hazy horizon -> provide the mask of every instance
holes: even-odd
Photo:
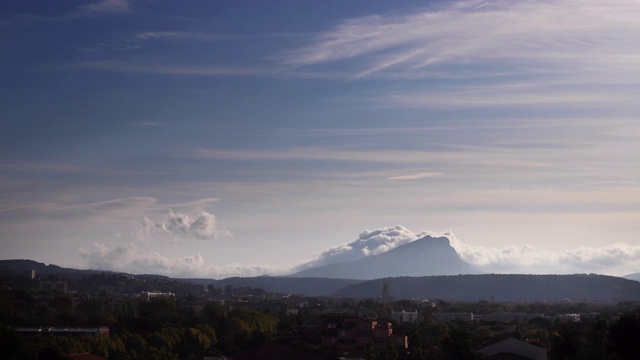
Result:
[[[2,99],[0,110],[0,259],[26,258],[62,266],[191,277],[276,275],[316,265],[353,259],[386,251],[426,235],[447,236],[462,259],[488,272],[631,274],[640,271],[640,123],[638,112],[640,4],[626,1],[404,1],[221,1],[209,2],[101,0],[87,1],[0,3]]]

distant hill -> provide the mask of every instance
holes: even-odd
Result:
[[[631,280],[640,281],[640,273],[633,273],[631,274],[630,274],[623,276],[623,278]]]
[[[76,275],[89,275],[103,273],[113,273],[112,271],[94,270],[82,270],[69,268],[65,268],[52,264],[46,265],[46,264],[26,259],[13,259],[11,260],[0,260],[0,272],[25,273],[32,270],[36,270],[36,275],[50,275],[50,274],[71,276]]]
[[[486,274],[481,275],[437,276],[415,278],[407,277],[380,279],[350,285],[338,291],[333,295],[349,297],[379,297],[382,291],[383,281],[387,282],[392,296],[403,299],[412,298],[427,298],[450,299],[471,301],[496,299],[494,300],[541,301],[539,300],[556,301],[567,299],[574,301],[624,301],[629,300],[636,301],[640,300],[640,283],[638,282],[618,277],[591,274],[587,275],[523,275],[501,274]]]
[[[211,284],[218,288],[223,288],[228,285],[232,285],[235,287],[246,287],[259,288],[269,292],[292,294],[311,296],[328,296],[350,285],[359,283],[363,280],[344,279],[314,278],[267,277],[262,276],[260,277],[234,277],[220,280],[204,279],[180,279],[184,281],[205,286]]]
[[[80,270],[64,268],[54,265],[47,265],[30,260],[0,260],[0,273],[23,273],[34,268],[38,274],[56,274],[62,279],[75,279],[74,285],[80,289],[93,288],[84,283],[93,281],[95,286],[109,287],[114,291],[172,291],[176,293],[190,293],[192,284],[222,288],[227,286],[256,288],[271,292],[313,296],[333,296],[363,298],[376,298],[381,297],[383,282],[387,282],[392,296],[398,299],[436,299],[473,301],[494,299],[498,301],[510,300],[519,301],[559,301],[563,300],[601,302],[640,301],[640,282],[619,277],[592,274],[564,275],[538,275],[492,274],[444,276],[398,277],[381,276],[379,279],[369,280],[321,278],[313,277],[272,277],[266,276],[242,278],[237,277],[220,280],[208,279],[177,279],[152,274],[144,275],[133,275],[97,270]],[[398,247],[404,252],[419,252],[424,245],[427,249],[433,245],[419,243],[414,247]],[[436,248],[443,244],[435,244]]]
[[[446,237],[435,237],[427,236],[380,254],[363,258],[355,261],[326,265],[304,270],[290,276],[295,277],[343,278],[368,280],[387,277],[473,274],[480,273],[477,269],[462,261]]]

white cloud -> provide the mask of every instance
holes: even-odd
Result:
[[[133,242],[110,248],[100,243],[93,243],[89,249],[79,249],[86,268],[119,271],[133,273],[152,273],[176,277],[208,277],[217,279],[236,276],[284,275],[318,266],[360,259],[364,257],[380,254],[428,235],[435,237],[443,236],[448,238],[452,246],[463,260],[488,273],[521,273],[544,274],[599,273],[622,276],[637,271],[640,266],[640,246],[616,243],[601,247],[581,247],[559,251],[541,249],[525,244],[502,247],[492,247],[473,246],[459,241],[452,232],[437,233],[431,232],[414,233],[402,226],[386,227],[374,230],[366,230],[354,241],[329,248],[308,261],[295,265],[283,265],[279,266],[235,263],[216,265],[208,264],[201,254],[179,257],[169,257],[156,252],[144,253]],[[182,221],[187,221],[181,218],[178,228],[183,229]],[[149,224],[148,218],[144,223]],[[173,217],[180,218],[179,214]]]
[[[142,244],[150,245],[153,239],[152,236],[152,231],[154,227],[154,222],[150,219],[148,217],[144,216],[138,224],[134,224],[134,230],[132,230],[132,234],[135,241]]]
[[[570,1],[521,2],[495,1],[480,7],[477,1],[449,2],[437,7],[428,8],[406,14],[376,15],[346,20],[335,27],[319,35],[312,44],[286,54],[283,60],[292,65],[301,66],[356,59],[361,59],[363,63],[357,72],[362,77],[385,71],[398,73],[411,72],[427,67],[456,64],[463,67],[471,63],[487,65],[487,70],[504,72],[506,68],[516,72],[546,69],[551,70],[585,68],[605,69],[610,66],[626,67],[634,62],[635,36],[640,28],[637,18],[640,13],[640,6],[634,1],[587,2],[575,0]]]
[[[294,68],[320,72],[340,67],[353,79],[368,78],[411,80],[438,79],[427,86],[370,97],[372,106],[450,109],[520,107],[537,108],[541,106],[554,108],[635,107],[637,103],[629,86],[638,84],[640,53],[636,35],[640,30],[640,3],[625,1],[587,2],[578,0],[533,2],[501,0],[484,3],[476,1],[445,2],[425,8],[347,19],[318,35],[307,45],[281,55],[280,61]],[[474,88],[460,80],[482,79],[481,85]]]
[[[51,218],[62,218],[66,219],[71,218],[80,219],[89,217],[106,219],[123,218],[130,218],[132,214],[143,212],[153,208],[157,202],[156,198],[148,197],[127,197],[89,203],[72,203],[68,201],[56,201],[24,204],[0,208],[0,214],[4,212],[11,213],[24,213],[44,215]]]
[[[558,106],[577,105],[588,108],[604,104],[610,105],[620,105],[632,101],[632,95],[622,92],[607,90],[603,89],[602,91],[567,89],[551,89],[547,86],[542,86],[538,88],[513,90],[485,86],[484,90],[466,91],[439,90],[421,93],[391,94],[384,98],[374,100],[378,103],[383,102],[387,104],[409,108],[478,108],[511,106],[515,107],[530,106],[543,106],[551,107]],[[546,91],[542,91],[541,87],[546,87]]]
[[[264,75],[270,72],[263,69],[248,67],[217,65],[210,65],[206,66],[182,64],[151,64],[128,62],[112,60],[104,60],[102,61],[85,62],[75,63],[75,67],[106,71],[125,73],[138,73],[168,75],[188,75],[211,76],[245,76]]]
[[[437,233],[433,232],[414,233],[399,224],[398,226],[363,232],[358,239],[352,242],[329,248],[308,261],[296,266],[294,272],[322,265],[357,260],[364,257],[379,254],[429,235],[433,237],[447,237],[462,260],[476,266],[479,270],[489,273],[534,273],[538,274],[599,273],[614,275],[625,275],[636,271],[640,266],[640,246],[617,243],[601,247],[582,247],[560,251],[541,249],[525,244],[502,247],[486,247],[469,245],[458,240],[452,232]]]
[[[379,254],[413,241],[427,233],[415,234],[401,225],[372,230],[366,230],[354,241],[336,246],[331,247],[319,254],[310,260],[300,264],[296,267],[298,271],[318,266],[349,261],[357,260],[367,256]]]
[[[80,249],[80,256],[85,262],[85,267],[89,268],[124,272],[136,274],[156,274],[175,277],[203,277],[219,279],[236,276],[257,276],[265,274],[282,274],[287,272],[284,267],[245,264],[208,265],[201,254],[179,257],[167,257],[156,252],[142,253],[136,245],[132,244],[121,245],[111,249],[101,243],[93,243],[90,249]]]
[[[514,151],[508,152],[486,148],[481,152],[477,148],[472,151],[462,148],[455,151],[448,150],[442,151],[411,151],[389,150],[368,151],[350,150],[346,149],[340,150],[316,147],[306,147],[288,149],[276,151],[230,150],[222,150],[200,149],[193,151],[192,156],[196,158],[207,159],[246,161],[284,161],[301,160],[324,161],[345,161],[379,163],[405,163],[486,164],[519,167],[543,167],[549,164],[525,159],[519,154]]]
[[[500,248],[493,248],[478,246],[473,246],[460,242],[452,233],[445,234],[462,259],[486,272],[505,273],[536,273],[540,274],[561,273],[603,273],[613,275],[623,275],[634,272],[640,265],[640,246],[621,243],[615,243],[600,247],[581,247],[559,251],[553,251],[537,248],[531,245],[525,244],[508,246]]]
[[[442,176],[442,173],[438,172],[420,172],[415,174],[409,175],[402,175],[389,177],[386,179],[391,180],[416,180]]]
[[[115,13],[130,12],[130,6],[129,1],[125,0],[102,0],[100,1],[91,3],[80,7],[81,10],[84,11],[96,13]]]
[[[170,211],[165,221],[157,225],[160,228],[166,232],[181,235],[202,239],[212,239],[222,234],[228,234],[219,232],[216,228],[215,216],[213,214],[203,211],[191,216],[184,214]]]

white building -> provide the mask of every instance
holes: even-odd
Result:
[[[432,320],[439,321],[452,321],[456,320],[469,321],[473,321],[474,319],[474,314],[472,313],[467,313],[462,312],[458,313],[435,313],[431,314],[431,316]]]
[[[510,323],[516,321],[522,323],[527,323],[532,319],[540,317],[545,318],[545,315],[536,313],[522,313],[502,312],[497,313],[493,313],[482,315],[482,320],[487,321],[495,321],[508,322]]]
[[[407,312],[403,310],[404,311],[398,312],[392,312],[391,317],[391,319],[397,322],[397,323],[410,322],[414,322],[418,320],[419,318],[418,313],[417,311]]]

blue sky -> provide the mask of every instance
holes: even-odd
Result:
[[[283,274],[304,267],[374,254],[418,238],[423,233],[448,235],[461,257],[486,271],[549,273],[593,272],[618,275],[640,271],[640,156],[639,83],[640,65],[640,4],[628,1],[488,1],[142,1],[2,2],[0,11],[0,257],[25,258],[68,266],[184,276],[225,277],[235,275]]]

